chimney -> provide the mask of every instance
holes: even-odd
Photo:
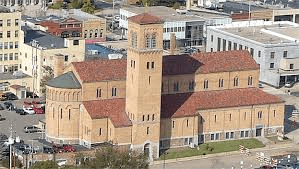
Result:
[[[63,74],[64,68],[64,55],[60,54],[56,54],[54,57],[54,77],[56,77],[62,74]]]
[[[170,55],[174,55],[176,48],[176,38],[175,33],[171,33],[170,36]]]

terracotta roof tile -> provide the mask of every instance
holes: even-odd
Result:
[[[213,91],[204,91],[192,93],[188,93],[172,94],[162,95],[161,110],[161,117],[163,118],[178,117],[191,116],[195,115],[196,111],[199,110],[235,107],[243,106],[260,105],[278,103],[283,103],[284,101],[278,97],[267,93],[257,88],[244,88],[242,89],[236,89]]]
[[[81,80],[84,82],[93,82],[109,80],[122,80],[126,78],[126,59],[116,59],[112,60],[102,59],[98,59],[100,60],[95,60],[80,62],[74,62],[72,63]]]
[[[133,125],[125,112],[125,99],[107,99],[105,100],[104,100],[84,101],[83,104],[87,111],[90,115],[92,119],[110,118],[112,122],[115,127],[125,127]]]
[[[212,52],[206,53],[198,53],[191,56],[189,55],[169,55],[163,57],[163,76],[171,75],[184,74],[203,73],[224,72],[233,71],[248,70],[252,70],[259,69],[259,66],[251,56],[248,51],[237,50],[233,51]]]
[[[156,24],[163,23],[162,19],[156,16],[152,15],[148,13],[143,13],[141,14],[130,17],[129,16],[129,20],[142,25],[145,24]]]

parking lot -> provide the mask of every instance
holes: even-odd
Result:
[[[8,136],[9,137],[12,133],[12,138],[16,138],[18,135],[21,140],[24,140],[24,143],[32,145],[32,143],[34,147],[41,147],[42,143],[38,142],[38,139],[42,139],[45,138],[45,134],[43,132],[35,133],[25,133],[24,131],[24,127],[30,125],[36,125],[40,122],[38,121],[41,120],[45,118],[44,114],[23,115],[18,114],[14,111],[10,111],[6,109],[4,110],[0,110],[0,114],[5,120],[0,121],[0,126],[1,130],[0,133],[2,133]],[[21,109],[23,108],[24,99],[20,100],[8,101],[10,102],[18,108]],[[0,101],[0,104],[4,107],[3,103],[6,101]]]

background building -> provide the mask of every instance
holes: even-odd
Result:
[[[171,8],[166,7],[162,6],[142,7],[131,6],[129,7],[125,7],[120,9],[120,18],[119,25],[123,30],[124,34],[127,35],[128,25],[128,18],[142,13],[147,12],[160,17],[164,20],[163,31],[163,48],[166,49],[170,48],[170,38],[172,33],[174,33],[176,37],[176,41],[177,47],[192,46],[204,46],[206,34],[205,36],[206,26],[213,25],[222,25],[226,24],[231,23],[231,18],[224,14],[204,12],[200,12],[192,11],[194,12],[189,12],[185,10],[177,11]]]
[[[299,67],[297,52],[298,54],[298,25],[291,22],[278,22],[254,21],[246,22],[234,22],[233,24],[224,26],[208,27],[207,32],[207,46],[206,51],[212,52],[215,51],[238,50],[248,50],[256,61],[260,66],[260,81],[278,87],[282,86],[287,82],[297,82],[299,73],[298,71]]]

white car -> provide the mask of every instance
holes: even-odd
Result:
[[[56,160],[57,164],[60,166],[62,166],[66,164],[67,162],[67,160],[65,159],[58,159],[60,160]]]
[[[36,113],[35,112],[32,107],[24,107],[23,105],[23,109],[25,113],[26,113],[31,115]]]

